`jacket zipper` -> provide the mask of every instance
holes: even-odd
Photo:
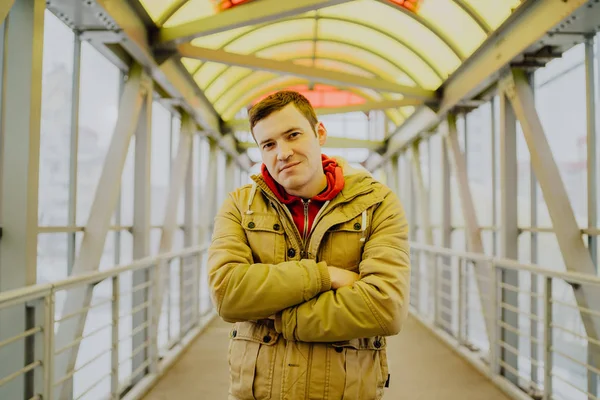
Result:
[[[306,256],[307,244],[308,227],[309,219],[309,206],[310,200],[306,200],[302,199],[303,204],[304,208],[304,218],[303,237],[302,235],[303,241],[303,253],[302,258],[305,254]]]

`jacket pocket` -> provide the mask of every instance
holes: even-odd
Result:
[[[279,334],[268,327],[250,322],[236,323],[231,335],[231,339],[229,348],[230,390],[231,394],[241,400],[263,400],[270,399],[273,381],[273,375],[275,363],[276,351]]]
[[[332,344],[333,349],[332,356],[332,381],[337,380],[344,383],[343,390],[343,400],[378,400],[382,398],[384,386],[387,379],[387,363],[385,338],[376,337],[367,339],[359,339]]]
[[[242,217],[242,225],[245,231],[249,246],[252,250],[253,262],[255,263],[276,264],[285,261],[285,250],[286,246],[283,226],[278,216],[272,214],[258,213],[254,213],[249,215],[245,214]]]
[[[361,214],[351,220],[335,225],[329,229],[326,237],[329,257],[326,261],[332,265],[337,267],[355,271],[358,271],[358,266],[362,259],[362,254],[367,233],[363,230]]]

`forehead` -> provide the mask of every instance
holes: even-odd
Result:
[[[261,120],[254,126],[253,131],[256,140],[259,141],[275,137],[287,131],[291,128],[300,128],[304,130],[311,129],[310,124],[303,114],[297,109],[293,103],[290,103],[280,110],[274,112],[267,117]]]

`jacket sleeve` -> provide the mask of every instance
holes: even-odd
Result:
[[[283,262],[275,265],[253,263],[253,257],[241,221],[241,212],[230,195],[225,201],[216,218],[212,242],[208,252],[209,283],[211,290],[211,296],[219,314],[226,322],[236,322],[266,318],[283,309],[305,302],[320,293],[330,289],[331,283],[326,263],[305,259],[298,261]]]
[[[372,219],[372,231],[365,244],[362,259],[359,266],[360,279],[351,286],[327,291],[304,303],[284,310],[276,315],[275,329],[287,339],[308,342],[332,342],[377,336],[390,336],[399,333],[408,314],[409,298],[410,263],[408,237],[408,225],[400,201],[391,191],[374,212]]]

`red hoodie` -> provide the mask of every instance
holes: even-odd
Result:
[[[300,197],[288,194],[281,185],[272,178],[264,164],[261,167],[261,173],[267,185],[281,202],[287,206],[291,213],[294,221],[303,239],[306,239],[311,230],[315,218],[324,202],[331,200],[344,188],[344,180],[342,168],[338,166],[336,161],[322,154],[322,160],[323,170],[327,179],[327,188],[316,196],[312,198],[307,202],[308,208],[308,225],[306,231],[304,230],[305,214],[304,210],[305,204]]]

